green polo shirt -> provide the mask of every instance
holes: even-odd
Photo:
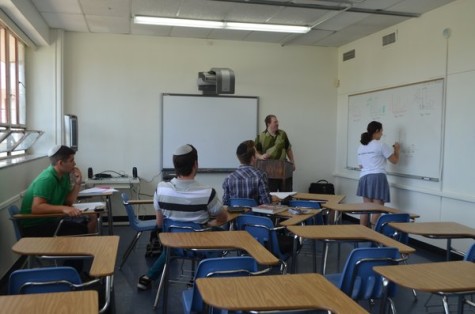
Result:
[[[50,165],[49,167],[42,171],[34,181],[30,185],[25,193],[22,201],[21,210],[21,214],[31,214],[31,209],[34,197],[40,197],[46,200],[48,204],[55,205],[64,205],[66,197],[70,192],[72,187],[71,186],[69,175],[63,175],[60,179],[58,176],[54,168]],[[26,219],[21,221],[23,227],[27,227],[36,225],[55,220],[51,218],[41,218],[37,219]]]
[[[257,151],[262,154],[267,153],[270,159],[285,160],[287,151],[291,146],[287,136],[286,132],[282,130],[278,130],[275,136],[270,135],[266,130],[258,135],[255,140],[256,146]]]

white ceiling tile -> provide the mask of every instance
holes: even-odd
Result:
[[[131,17],[130,7],[131,9],[131,0],[79,0],[83,10],[86,15],[101,16],[127,17]]]
[[[48,25],[52,28],[63,29],[67,31],[74,32],[89,32],[86,21],[83,15],[73,14],[66,14],[46,13],[42,13],[43,18],[48,21]]]
[[[130,27],[131,21],[128,19],[106,16],[87,16],[86,19],[91,33],[102,33],[125,34],[130,34]]]
[[[338,6],[341,1],[331,0],[292,0],[277,0],[278,6],[251,4],[245,0],[241,3],[225,1],[193,0],[31,0],[50,27],[80,32],[91,32],[196,38],[282,43],[289,45],[339,46],[399,23],[407,18],[388,15],[361,13],[347,11],[333,16],[336,11],[311,8],[288,7],[295,4]],[[133,25],[131,18],[135,15],[142,15],[249,22],[260,22],[274,24],[303,25],[312,25],[331,15],[329,19],[318,25],[308,34],[298,35],[264,32],[255,32],[155,26]],[[422,13],[455,0],[367,0],[353,4],[354,8],[376,10],[387,10],[412,13]]]
[[[33,5],[35,6],[40,13],[46,12],[51,13],[55,13],[78,14],[82,14],[81,8],[77,0],[32,0]]]

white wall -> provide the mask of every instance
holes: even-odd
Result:
[[[330,178],[334,166],[336,105],[336,88],[334,84],[337,71],[336,48],[285,47],[269,44],[113,35],[65,33],[65,113],[77,114],[79,121],[79,152],[76,158],[84,173],[88,167],[92,167],[95,173],[106,170],[113,170],[131,175],[132,167],[136,166],[140,177],[147,181],[155,179],[152,183],[142,182],[142,192],[151,194],[159,179],[161,148],[160,105],[162,93],[180,93],[199,94],[196,81],[200,71],[207,71],[213,67],[228,67],[234,70],[236,78],[236,95],[258,96],[260,101],[260,129],[264,129],[264,117],[270,113],[277,114],[282,129],[287,130],[296,156],[297,170],[294,175],[294,189],[306,192],[310,183],[319,178]],[[221,184],[225,175],[200,174],[198,178],[214,186],[222,194]],[[206,126],[197,121],[183,121],[182,124],[195,124],[197,133]],[[229,128],[240,128],[240,123],[229,117]]]
[[[447,83],[446,102],[445,134],[443,156],[443,174],[440,182],[431,182],[390,176],[392,199],[391,205],[402,210],[421,215],[420,221],[454,221],[475,227],[475,172],[472,167],[475,143],[473,118],[475,114],[473,103],[475,96],[475,60],[472,55],[475,48],[475,25],[473,21],[475,1],[461,0],[430,12],[421,16],[339,48],[339,73],[337,133],[337,162],[335,171],[339,192],[347,195],[346,202],[361,201],[355,195],[358,173],[345,169],[346,165],[348,95],[438,78],[445,78]],[[397,35],[397,42],[384,48],[381,44],[381,37],[395,31]],[[342,63],[341,54],[352,49],[356,49],[356,58]],[[474,240],[457,240],[455,246],[459,249],[465,250]],[[429,241],[443,248],[446,241]],[[450,29],[450,35],[447,39],[443,34],[443,29]]]

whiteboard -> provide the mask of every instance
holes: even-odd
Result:
[[[426,180],[439,181],[441,173],[441,154],[443,146],[444,120],[444,79],[437,79],[418,83],[353,95],[348,96],[348,122],[347,167],[354,170],[358,169],[357,150],[360,144],[361,134],[366,131],[368,123],[374,120],[383,123],[383,136],[381,140],[391,147],[396,141],[401,144],[400,159],[398,164],[394,165],[388,162],[388,173],[392,174],[412,177]]]
[[[198,162],[200,171],[232,171],[240,165],[236,155],[236,147],[244,140],[254,140],[258,132],[258,97],[188,95],[182,94],[162,94],[162,169],[173,169],[172,156],[177,147],[186,144],[191,144],[198,150]]]

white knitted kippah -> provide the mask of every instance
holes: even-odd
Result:
[[[177,156],[184,155],[190,153],[192,151],[192,147],[190,145],[186,144],[179,147],[175,150],[174,155]]]
[[[48,152],[48,157],[51,157],[57,153],[62,146],[63,145],[56,145],[52,147]]]

